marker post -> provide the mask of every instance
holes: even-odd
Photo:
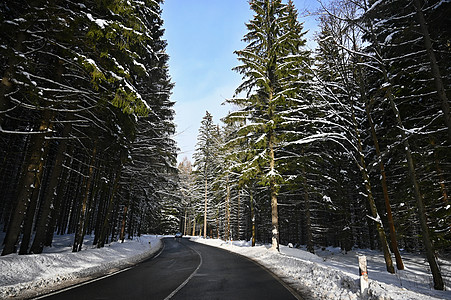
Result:
[[[366,256],[360,256],[358,257],[359,265],[360,285],[360,290],[362,295],[366,294],[367,290],[369,286],[368,278],[367,265],[367,261]]]

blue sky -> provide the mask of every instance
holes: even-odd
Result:
[[[181,151],[178,157],[179,162],[186,156],[190,159],[195,150],[198,131],[202,118],[208,110],[213,116],[214,122],[218,123],[232,108],[221,104],[228,98],[232,97],[241,80],[241,75],[231,70],[239,64],[237,57],[233,52],[242,49],[246,46],[241,40],[246,33],[245,23],[252,19],[253,13],[249,8],[248,0],[166,0],[162,6],[165,32],[164,38],[168,41],[167,53],[170,57],[169,64],[169,71],[175,86],[171,99],[175,102],[177,132],[175,139]],[[320,5],[316,0],[293,0],[300,15],[306,10],[313,11]],[[304,24],[305,29],[311,29],[307,37],[311,40],[316,24],[315,17],[299,18]]]

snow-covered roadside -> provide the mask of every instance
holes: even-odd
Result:
[[[114,242],[100,249],[92,247],[92,238],[87,237],[84,242],[83,251],[73,254],[71,246],[74,235],[58,236],[53,243],[53,247],[45,248],[44,253],[39,255],[22,255],[12,254],[0,257],[0,299],[11,298],[26,298],[45,293],[91,279],[105,274],[114,272],[138,262],[158,252],[162,248],[161,236],[151,235],[143,235],[132,240],[125,240],[124,243]]]
[[[250,243],[241,241],[227,242],[216,239],[205,239],[191,236],[191,240],[201,243],[222,248],[245,256],[259,263],[269,269],[292,287],[312,299],[354,299],[403,300],[407,299],[416,300],[451,299],[451,291],[436,291],[431,288],[432,278],[427,269],[427,264],[422,257],[410,254],[403,254],[404,263],[407,268],[403,271],[399,271],[394,275],[385,271],[385,265],[382,253],[369,250],[358,250],[349,252],[345,254],[338,249],[334,248],[319,249],[316,254],[312,254],[302,249],[290,248],[286,246],[281,246],[281,253],[269,250],[269,245],[261,245],[254,247],[250,247]],[[370,284],[367,297],[360,297],[358,262],[358,255],[367,255]],[[442,271],[447,289],[450,289],[451,281],[451,261],[441,261]]]

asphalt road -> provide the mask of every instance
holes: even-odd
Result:
[[[261,300],[268,299],[302,299],[298,296],[294,296],[283,284],[267,271],[248,259],[221,249],[192,242],[187,239],[163,238],[164,249],[158,256],[143,262],[127,270],[105,278],[92,281],[48,296],[42,299],[62,299],[66,300],[99,299],[172,299],[176,300],[187,299],[244,299],[248,300],[255,299]]]

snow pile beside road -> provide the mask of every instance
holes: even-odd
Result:
[[[144,235],[133,240],[125,240],[124,243],[114,242],[99,249],[92,245],[92,238],[86,237],[82,251],[75,253],[71,252],[73,239],[73,235],[57,236],[51,248],[45,248],[44,253],[39,255],[22,255],[12,254],[0,257],[0,299],[11,297],[28,297],[48,292],[54,289],[63,287],[100,276],[107,273],[111,273],[132,265],[150,256],[162,248],[161,236],[149,235]]]
[[[227,242],[216,239],[204,239],[192,236],[193,241],[222,248],[251,258],[270,270],[303,295],[313,299],[352,299],[405,300],[403,299],[418,300],[451,299],[451,291],[437,291],[432,289],[432,278],[428,271],[427,263],[423,257],[407,254],[402,255],[406,269],[395,274],[391,274],[385,271],[385,262],[381,252],[369,250],[357,250],[344,253],[338,248],[317,249],[316,255],[302,249],[291,248],[281,245],[281,253],[270,250],[270,245],[259,245],[255,247],[250,247],[250,242],[237,241]],[[358,261],[358,255],[367,255],[370,284],[367,297],[360,297],[360,291]],[[451,261],[441,261],[442,273],[448,289],[451,283]]]

